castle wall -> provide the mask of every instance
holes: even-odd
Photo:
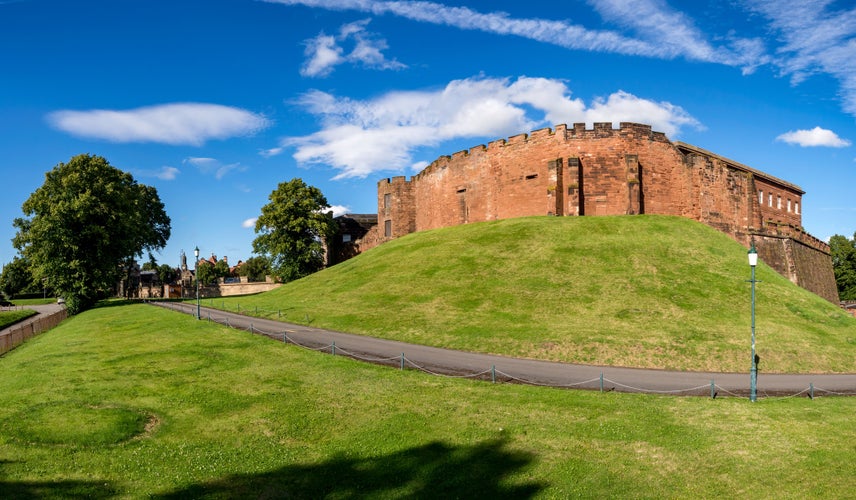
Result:
[[[727,234],[748,247],[753,236],[769,234],[792,241],[791,246],[780,251],[772,244],[766,245],[770,265],[799,284],[831,300],[829,272],[831,265],[828,246],[801,230],[802,191],[800,187],[689,144],[671,142],[663,133],[655,132],[647,125],[622,122],[617,130],[609,123],[595,123],[591,130],[583,124],[562,125],[504,139],[441,157],[410,179],[395,177],[378,182],[378,232],[366,247],[413,232],[468,223],[534,215],[563,216],[657,214],[682,216],[705,223]]]
[[[836,304],[840,301],[834,275],[831,258],[829,254],[793,237],[768,233],[753,235],[755,246],[761,260],[794,283]]]

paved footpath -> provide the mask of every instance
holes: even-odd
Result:
[[[37,314],[1,330],[0,331],[0,335],[3,335],[14,330],[18,330],[24,326],[37,321],[42,317],[49,316],[62,310],[65,306],[60,304],[52,303],[51,304],[39,305],[33,305],[21,306],[25,309],[31,309],[37,311]]]
[[[425,370],[450,375],[466,375],[481,374],[479,378],[490,379],[495,375],[497,381],[515,380],[538,385],[592,389],[600,390],[602,377],[604,390],[690,395],[710,395],[712,380],[719,395],[749,395],[749,373],[729,373],[683,372],[570,364],[508,357],[437,348],[327,330],[252,317],[210,308],[201,307],[201,318],[266,335],[282,341],[284,332],[290,341],[307,347],[332,351],[331,345],[335,345],[336,354],[344,354],[394,366],[400,366],[402,355],[410,367],[417,366]],[[767,374],[759,372],[757,386],[759,396],[808,394],[813,384],[815,396],[838,394],[856,395],[856,374]],[[196,305],[174,302],[151,302],[155,305],[195,315]]]

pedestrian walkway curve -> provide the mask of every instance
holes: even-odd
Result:
[[[46,330],[51,328],[66,318],[65,309],[64,305],[54,303],[52,304],[23,306],[26,309],[36,310],[37,314],[8,326],[0,330],[0,356],[13,349],[28,339]]]
[[[397,367],[404,357],[411,364],[432,372],[448,375],[482,373],[485,379],[500,373],[499,380],[516,381],[538,385],[587,389],[686,395],[710,395],[712,391],[721,395],[749,395],[749,373],[733,373],[685,372],[572,364],[451,350],[345,333],[243,315],[200,306],[200,319],[214,321],[282,340],[287,336],[289,341],[308,347],[319,349],[329,347],[357,358],[368,358]],[[813,395],[856,395],[856,374],[771,374],[759,373],[757,385],[758,395],[762,397],[800,394]],[[197,305],[178,302],[151,302],[156,305],[193,315],[197,315]]]

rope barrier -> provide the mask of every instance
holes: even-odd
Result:
[[[609,379],[604,379],[604,381],[609,382],[617,386],[621,387],[637,392],[646,392],[662,394],[672,394],[686,392],[698,391],[701,389],[705,389],[709,388],[709,384],[706,384],[692,388],[675,390],[648,390],[623,384]]]
[[[496,369],[495,365],[483,371],[470,374],[452,375],[434,371],[419,365],[407,358],[403,352],[400,356],[384,358],[362,356],[338,346],[334,343],[325,346],[313,347],[301,344],[288,336],[288,332],[270,332],[257,328],[251,323],[247,329],[231,325],[228,317],[220,318],[212,317],[209,310],[208,320],[234,329],[275,338],[282,336],[282,343],[289,343],[306,350],[318,352],[329,352],[333,355],[344,355],[350,358],[373,363],[389,363],[400,360],[400,370],[404,369],[406,365],[428,374],[441,377],[463,379],[484,377],[489,374],[492,381],[496,382],[496,374],[511,381],[533,386],[560,388],[572,388],[600,382],[601,392],[604,392],[604,382],[633,392],[659,394],[673,394],[699,392],[710,388],[711,398],[717,397],[720,392],[733,397],[741,398],[746,396],[731,391],[717,384],[712,380],[710,384],[706,384],[684,389],[668,390],[647,389],[628,385],[601,376],[588,380],[566,384],[543,383],[514,376]],[[775,396],[764,392],[761,400],[777,401],[790,399],[807,394],[813,400],[818,392],[834,396],[856,396],[856,392],[841,392],[823,389],[811,383],[807,388],[791,395]],[[180,312],[184,312],[195,317],[195,306],[178,303],[160,303],[161,306]],[[281,314],[280,311],[272,311],[259,309],[259,311]]]

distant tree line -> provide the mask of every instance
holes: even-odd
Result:
[[[114,167],[103,157],[82,153],[58,165],[45,174],[45,183],[31,194],[22,206],[23,216],[13,221],[16,232],[13,243],[19,254],[0,272],[0,293],[9,298],[17,295],[50,291],[64,299],[71,314],[79,313],[112,293],[116,284],[123,280],[127,283],[138,268],[136,259],[148,251],[149,261],[143,264],[142,270],[155,271],[159,282],[165,284],[173,282],[179,277],[179,271],[165,264],[158,265],[150,252],[164,248],[171,232],[171,222],[155,188],[139,183],[128,173]],[[256,236],[252,249],[258,255],[249,259],[232,272],[225,261],[196,263],[199,283],[207,284],[236,275],[247,276],[249,281],[263,281],[268,274],[284,282],[295,280],[320,270],[325,264],[324,241],[335,233],[335,227],[327,200],[318,188],[305,184],[302,179],[297,178],[279,184],[269,197],[269,203],[263,206],[255,227]]]
[[[221,278],[226,278],[247,277],[247,280],[251,282],[264,281],[270,273],[270,269],[268,259],[262,256],[255,256],[241,263],[233,272],[227,262],[222,259],[213,264],[205,259],[197,263],[196,268],[197,277],[200,284],[205,285],[216,283]]]
[[[854,233],[853,239],[849,239],[845,236],[841,235],[835,235],[831,237],[829,242],[833,263],[833,267],[840,300],[856,300],[856,233]]]

